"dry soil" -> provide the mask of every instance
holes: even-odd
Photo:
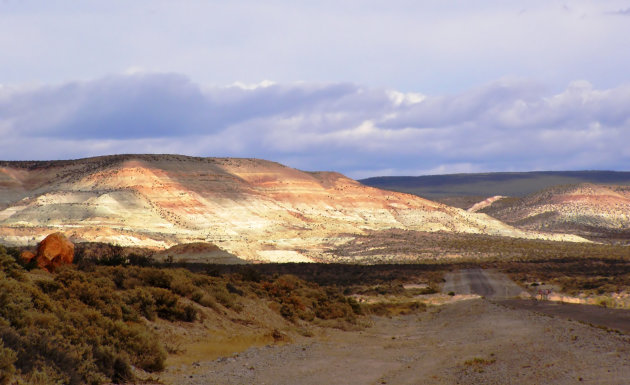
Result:
[[[168,368],[159,379],[166,384],[444,384],[627,384],[630,377],[630,337],[566,319],[552,317],[521,309],[511,309],[483,299],[474,299],[431,308],[425,313],[394,318],[373,317],[373,326],[362,331],[347,332],[330,329],[325,335],[285,345],[254,348],[235,356]]]

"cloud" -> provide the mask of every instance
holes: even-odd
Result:
[[[454,94],[437,96],[366,87],[350,83],[318,83],[310,82],[279,84],[268,81],[250,85],[236,83],[225,87],[200,85],[181,75],[134,71],[91,81],[73,82],[52,86],[0,87],[0,154],[2,159],[60,159],[116,153],[177,153],[201,156],[233,156],[271,159],[306,170],[337,170],[354,177],[451,172],[585,169],[627,169],[630,159],[627,144],[630,140],[630,84],[608,89],[597,89],[585,81],[574,81],[561,92],[551,93],[542,86],[523,81],[501,80]]]
[[[609,12],[609,14],[613,15],[630,16],[630,8],[625,8],[627,9],[620,9],[616,11]]]

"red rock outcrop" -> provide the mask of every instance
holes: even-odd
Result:
[[[35,258],[39,267],[48,271],[53,271],[58,267],[65,264],[71,264],[74,257],[74,244],[68,240],[66,236],[58,232],[49,235],[43,240],[39,244]]]
[[[28,263],[36,256],[33,252],[29,251],[23,251],[20,255],[21,259],[25,262]]]

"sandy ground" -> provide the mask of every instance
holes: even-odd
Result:
[[[427,312],[393,319],[376,317],[373,326],[360,332],[329,331],[327,335],[293,344],[254,348],[233,357],[210,361],[200,361],[188,366],[171,367],[159,377],[164,384],[430,384],[627,384],[630,377],[630,337],[592,327],[578,322],[541,315],[527,310],[508,308],[480,299],[429,308]]]
[[[502,305],[515,308],[526,309],[536,312],[564,318],[576,320],[581,322],[611,329],[630,335],[630,310],[624,309],[612,309],[594,305],[574,304],[550,301],[544,301],[513,299],[496,302]]]
[[[624,309],[610,309],[599,306],[580,304],[572,304],[553,301],[538,301],[515,283],[506,275],[496,271],[479,269],[467,269],[446,274],[445,281],[442,292],[452,291],[458,295],[475,294],[492,300],[499,304],[513,308],[524,309],[547,315],[560,317],[615,330],[630,335],[630,310]]]
[[[200,360],[190,365],[171,365],[159,378],[165,384],[448,384],[620,384],[630,384],[630,336],[569,319],[567,314],[537,311],[505,301],[505,297],[526,296],[520,287],[498,272],[473,269],[454,272],[447,275],[443,291],[457,293],[450,298],[473,298],[430,307],[425,313],[392,318],[372,317],[373,326],[359,332],[325,329],[323,334],[289,344],[252,348],[240,354],[216,360]]]

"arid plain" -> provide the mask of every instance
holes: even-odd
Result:
[[[521,197],[454,197],[469,204],[458,208],[409,194],[369,187],[334,172],[304,172],[261,159],[197,158],[174,155],[120,155],[67,161],[0,162],[0,236],[4,289],[0,354],[9,374],[0,378],[7,383],[57,383],[256,384],[506,384],[625,384],[630,376],[630,248],[627,241],[629,197],[625,186],[590,184],[555,187]],[[34,264],[43,253],[42,238],[59,231],[73,244],[74,260],[70,266]]]

